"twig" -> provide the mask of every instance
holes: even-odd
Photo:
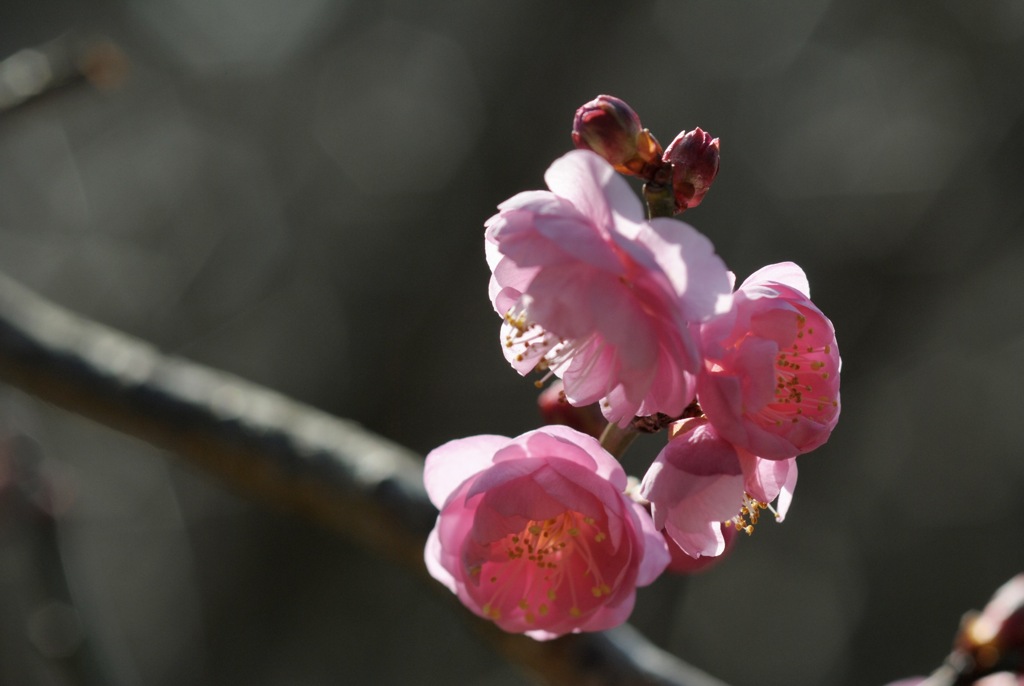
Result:
[[[426,578],[421,547],[437,515],[422,486],[422,460],[411,452],[348,421],[341,420],[233,376],[159,353],[153,346],[59,308],[7,278],[0,276],[0,379],[56,405],[172,451],[256,501],[284,507],[350,535],[385,556],[400,561]],[[655,647],[629,627],[601,634],[579,634],[546,643],[503,633],[488,622],[476,620],[475,625],[503,655],[553,684],[660,684],[682,686],[724,686],[718,681]]]

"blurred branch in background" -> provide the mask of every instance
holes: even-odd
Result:
[[[57,307],[5,277],[0,277],[0,379],[47,401],[177,453],[257,501],[280,506],[349,535],[383,555],[398,560],[425,578],[421,551],[436,514],[422,486],[422,462],[409,451],[350,422],[340,420],[232,376],[163,354],[149,345]],[[546,643],[502,632],[489,623],[477,619],[476,626],[504,656],[540,675],[547,683],[627,684],[671,684],[691,686],[723,686],[717,681],[664,652],[627,627],[602,634],[579,634]]]
[[[129,66],[127,58],[117,46],[111,42],[99,39],[87,39],[69,34],[35,47],[23,49],[0,61],[0,112],[11,110],[65,87],[86,83],[102,90],[117,88],[125,79]]]

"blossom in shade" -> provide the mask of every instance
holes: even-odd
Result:
[[[523,192],[499,205],[499,213],[486,222],[485,248],[492,275],[489,292],[495,310],[503,317],[502,340],[506,358],[521,375],[538,368],[563,378],[565,396],[572,405],[583,406],[599,401],[606,419],[624,426],[636,415],[665,414],[676,417],[693,400],[696,374],[701,368],[699,348],[689,325],[729,310],[731,286],[727,270],[708,239],[683,222],[667,218],[645,221],[640,201],[606,161],[590,151],[575,150],[555,161],[544,176],[550,190]]]
[[[563,426],[549,426],[514,438],[486,435],[452,441],[433,450],[426,458],[424,481],[429,496],[440,512],[425,549],[425,562],[431,575],[452,590],[469,609],[509,632],[525,633],[538,640],[575,632],[604,630],[624,622],[633,608],[636,587],[650,584],[665,568],[669,560],[667,545],[643,508],[624,495],[627,479],[619,463],[593,438]]]
[[[701,407],[719,435],[742,448],[765,459],[787,459],[814,449],[826,442],[840,415],[839,381],[841,362],[833,325],[809,299],[809,287],[803,271],[793,263],[785,262],[765,267],[751,275],[734,293],[733,310],[700,326],[706,369],[698,378],[697,393]]]
[[[787,460],[764,460],[724,440],[707,420],[694,418],[679,421],[673,427],[674,435],[652,464],[640,484],[639,497],[649,502],[655,526],[665,532],[687,555],[694,557],[722,555],[726,547],[723,524],[751,533],[763,510],[768,509],[771,502],[778,499],[777,508],[772,508],[776,519],[782,522],[790,504],[797,477],[795,458]]]

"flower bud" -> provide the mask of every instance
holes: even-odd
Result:
[[[682,133],[669,145],[664,154],[663,161],[672,165],[673,171],[673,184],[677,213],[699,205],[718,172],[720,159],[720,148],[719,139],[713,138],[699,127],[687,133]]]
[[[642,127],[639,116],[626,102],[612,96],[601,95],[577,109],[574,119],[572,137],[575,148],[590,150],[597,153],[616,168],[620,173],[647,177],[663,164],[661,147],[648,130]]]

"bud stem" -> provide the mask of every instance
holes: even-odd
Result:
[[[671,217],[675,215],[676,206],[672,182],[672,165],[663,165],[654,174],[643,186],[643,194],[647,210],[648,219],[659,217]]]

